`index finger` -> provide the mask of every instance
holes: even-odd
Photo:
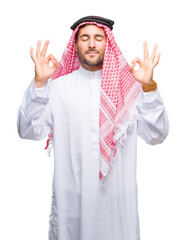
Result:
[[[147,46],[147,42],[145,40],[143,44],[144,52],[144,59],[149,59],[149,55]]]
[[[46,56],[46,52],[49,44],[49,40],[48,39],[45,43],[41,52],[41,56],[44,57]]]

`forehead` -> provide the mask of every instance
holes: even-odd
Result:
[[[104,29],[95,25],[86,25],[82,27],[81,27],[78,32],[79,37],[80,36],[84,34],[89,35],[97,35],[97,34],[105,36],[105,32]]]

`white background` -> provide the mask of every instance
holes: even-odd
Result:
[[[137,175],[139,194],[139,210],[142,240],[186,240],[186,192],[186,159],[185,155],[186,143],[185,139],[186,129],[185,123],[186,119],[185,109],[186,83],[185,77],[186,67],[186,42],[185,25],[186,21],[184,1],[158,0],[154,1],[146,0],[114,1],[102,0],[82,1],[34,0],[30,1],[22,0],[1,2],[0,11],[0,65],[1,69],[0,108],[0,139],[1,143],[0,168],[0,239],[7,240],[13,239],[26,240],[43,240],[48,238],[48,218],[50,209],[53,166],[53,158],[48,158],[45,149],[45,140],[38,142],[20,139],[17,133],[16,121],[18,108],[21,103],[24,92],[34,76],[34,66],[30,56],[29,50],[32,45],[35,49],[38,38],[43,41],[50,39],[49,53],[53,53],[59,60],[71,34],[70,25],[81,17],[88,15],[97,15],[115,20],[114,33],[116,40],[126,59],[130,64],[133,58],[143,56],[143,41],[147,40],[150,52],[156,42],[158,43],[161,59],[159,65],[155,68],[154,78],[158,83],[161,94],[168,112],[170,123],[170,134],[163,144],[156,146],[149,146],[139,139],[138,150],[138,162]]]

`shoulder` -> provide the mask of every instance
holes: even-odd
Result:
[[[65,86],[69,80],[70,78],[71,80],[71,74],[66,74],[68,75],[61,76],[53,80],[51,78],[48,83],[50,87],[50,89],[56,92],[58,90],[60,89],[58,88],[64,87],[65,87]]]
[[[75,79],[77,75],[76,76],[77,72],[78,71],[73,71],[73,72],[63,76],[61,76],[58,78],[54,80],[49,80],[48,84],[50,88],[51,94],[52,95],[56,98],[57,95],[64,96],[68,95],[69,90],[71,89],[73,85],[72,82],[74,82],[73,79]]]
[[[67,84],[68,82],[73,80],[75,76],[76,77],[78,73],[78,70],[76,70],[74,71],[73,72],[59,77],[54,80],[49,80],[49,85],[54,88],[56,87],[60,87],[59,86]]]

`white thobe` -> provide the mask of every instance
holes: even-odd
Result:
[[[127,132],[127,137],[122,140],[124,147],[123,149],[118,142],[116,145],[117,151],[111,173],[108,175],[106,188],[101,187],[99,178],[100,162],[99,135],[99,117],[100,101],[101,79],[101,71],[91,72],[80,67],[80,69],[72,73],[45,84],[44,88],[35,89],[34,79],[25,93],[22,104],[19,110],[18,119],[18,132],[21,137],[36,140],[40,140],[47,136],[52,128],[54,132],[54,166],[52,204],[50,217],[49,238],[51,240],[140,240],[136,175],[136,151],[137,135],[143,138],[146,143],[154,145],[162,142],[168,134],[168,121],[166,111],[158,90],[152,93],[144,93],[142,90],[135,102],[135,118]]]

